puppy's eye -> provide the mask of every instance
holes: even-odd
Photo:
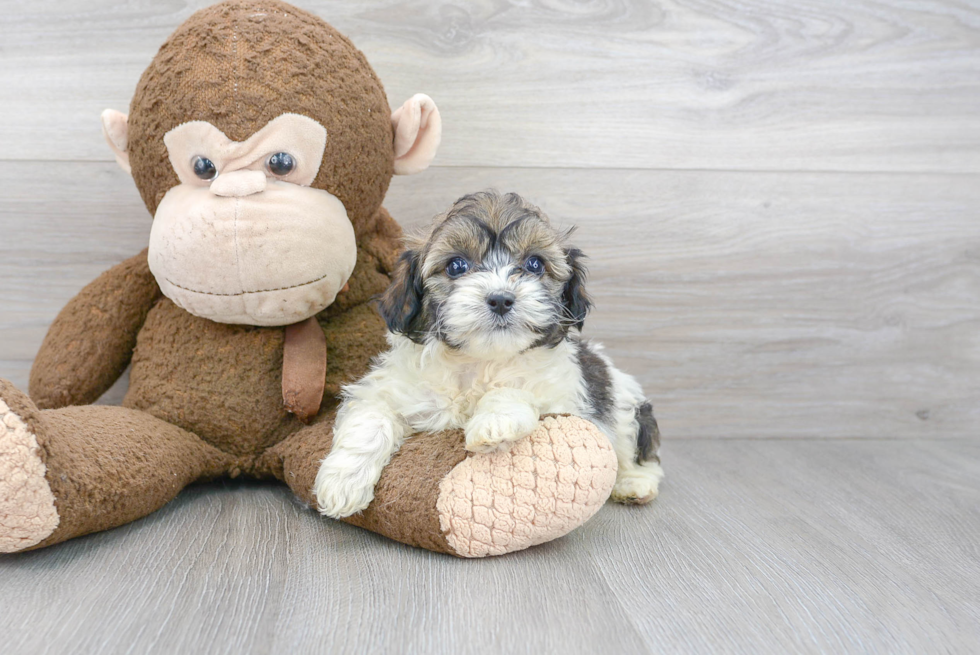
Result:
[[[461,257],[454,257],[449,263],[446,268],[447,275],[451,278],[455,279],[461,276],[467,272],[469,268],[469,265],[467,261]]]
[[[544,270],[544,265],[541,259],[537,256],[533,256],[528,258],[524,264],[524,269],[528,272],[535,275],[540,275]]]
[[[203,180],[211,180],[216,177],[217,173],[216,167],[211,160],[201,156],[197,156],[193,161],[193,169],[196,176]]]
[[[293,158],[290,154],[283,152],[279,152],[270,156],[266,166],[273,175],[280,176],[284,176],[290,173],[295,168],[295,162]]]

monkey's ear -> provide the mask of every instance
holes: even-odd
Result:
[[[584,264],[585,255],[578,248],[568,248],[566,252],[566,258],[572,270],[572,275],[566,283],[563,290],[562,301],[566,311],[566,316],[571,319],[573,326],[581,330],[585,319],[592,306],[592,302],[584,287],[587,275],[587,270]]]
[[[422,299],[423,291],[420,268],[420,255],[412,250],[408,250],[400,256],[390,285],[380,298],[379,311],[391,333],[401,334],[416,341],[422,337],[421,320],[423,309]]]
[[[439,111],[432,99],[424,94],[416,94],[391,114],[391,119],[394,130],[394,174],[406,175],[417,173],[426,169],[433,159],[441,140],[441,119]]]
[[[127,148],[128,138],[128,115],[111,109],[106,109],[101,113],[101,118],[103,134],[114,154],[117,162],[127,173],[131,174],[131,170]]]

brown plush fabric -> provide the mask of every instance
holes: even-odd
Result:
[[[447,542],[440,525],[436,504],[440,491],[439,485],[452,469],[467,457],[462,430],[416,435],[407,441],[384,470],[375,492],[377,500],[361,513],[342,520],[348,523],[379,533],[405,544],[454,555],[458,555]],[[269,451],[270,473],[285,481],[299,498],[312,507],[316,506],[313,488],[319,465],[331,450],[333,414],[328,420],[297,433]]]
[[[440,482],[469,455],[464,449],[465,438],[461,430],[416,435],[406,442],[384,470],[375,491],[375,496],[383,502],[373,502],[363,513],[344,519],[349,523],[374,531],[406,544],[453,555],[460,555],[449,544],[441,527],[436,502],[440,493]],[[397,498],[397,503],[383,500]]]
[[[20,505],[45,495],[49,517],[53,495],[59,523],[36,547],[123,524],[158,509],[192,481],[223,475],[282,478],[308,504],[318,466],[329,450],[341,386],[366,374],[372,358],[386,347],[386,326],[369,302],[386,288],[399,251],[400,228],[380,205],[392,174],[393,149],[390,111],[378,78],[350,42],[317,17],[275,0],[232,1],[197,12],[168,39],[141,79],[130,111],[128,147],[134,179],[151,214],[165,193],[178,182],[162,140],[166,131],[189,120],[208,120],[233,140],[243,140],[283,112],[301,113],[321,122],[327,128],[327,146],[314,186],[329,191],[343,201],[355,229],[358,251],[348,289],[315,318],[326,342],[327,360],[321,409],[308,427],[284,408],[282,387],[284,328],[221,324],[194,316],[161,295],[142,253],[106,272],[80,292],[58,315],[35,361],[30,388],[35,403],[0,380],[5,430],[27,451],[35,438],[42,466],[33,458],[34,488],[46,484],[52,494],[10,495],[7,503],[18,518],[33,516]],[[441,483],[462,461],[479,462],[464,451],[461,433],[414,436],[384,471],[371,508],[348,521],[410,544],[456,555],[443,534],[437,508]],[[121,407],[66,406],[92,402],[117,379],[131,360],[130,388]]]
[[[154,301],[161,295],[147,264],[147,250],[113,267],[87,286],[63,308],[50,327],[32,367],[29,388],[35,403],[42,408],[54,408],[91,403],[104,393],[121,375],[130,362],[137,335]]]
[[[318,413],[322,401],[327,367],[327,355],[326,340],[319,322],[314,316],[299,323],[284,327],[284,340],[282,380],[282,394],[285,409],[306,423]]]
[[[40,417],[41,413],[34,402],[25,394],[20,391],[12,384],[6,380],[0,379],[0,396],[14,413],[18,415],[36,437],[40,438],[43,429]],[[42,463],[45,457],[41,452]]]
[[[303,427],[303,423],[284,409],[282,395],[283,340],[284,328],[221,324],[189,314],[164,297],[159,299],[149,313],[135,345],[129,389],[122,405],[147,412],[202,437],[212,445],[238,456],[257,455]],[[387,262],[395,261],[401,230],[383,209],[373,220],[375,232],[358,250],[357,264],[349,282],[349,290],[339,296],[337,301],[317,316],[327,341],[327,368],[321,416],[335,406],[341,386],[365,374],[372,358],[385,347],[385,325],[369,302],[389,285]],[[58,353],[58,344],[54,341],[49,347]]]
[[[267,328],[220,324],[191,315],[163,298],[152,309],[138,338],[130,376],[130,388],[123,402],[124,406],[144,411],[196,434],[222,450],[240,457],[258,454],[303,427],[303,423],[284,409],[281,384],[284,328]],[[385,326],[371,305],[364,303],[335,316],[320,319],[327,343],[327,368],[324,400],[317,421],[336,404],[341,385],[354,380],[366,373],[371,359],[384,347]]]
[[[0,396],[36,435],[61,521],[54,533],[33,548],[121,525],[158,509],[192,481],[225,474],[282,477],[283,456],[289,449],[266,453],[266,449],[305,427],[282,407],[281,382],[284,328],[265,328],[219,324],[190,315],[165,298],[157,298],[138,334],[125,408],[81,406],[40,412],[31,400],[4,381],[0,381]],[[385,345],[385,325],[367,300],[383,291],[389,280],[383,261],[394,261],[399,229],[384,212],[377,219],[378,230],[371,241],[372,254],[361,248],[347,300],[361,300],[346,311],[324,311],[318,318],[329,352],[324,401],[312,435],[318,453],[329,446],[329,436],[341,385],[365,374],[371,360]],[[101,333],[89,334],[86,321],[73,320],[66,308],[58,332],[47,337],[38,360],[56,372],[99,363],[75,360],[76,349],[65,345],[110,336],[131,325],[126,312],[116,313],[118,324],[104,326]],[[87,316],[112,301],[128,307],[141,286],[131,284],[130,264],[145,259],[145,253],[114,268],[89,285],[70,304],[71,311]],[[41,397],[50,397],[43,383],[37,390]],[[294,453],[291,461],[300,461],[303,453]],[[307,464],[317,467],[323,455]]]
[[[46,479],[46,469],[37,435],[42,433],[39,414],[31,401],[8,383],[0,380],[0,553],[18,552],[35,545],[51,535],[59,523],[56,500]]]
[[[195,13],[168,38],[140,80],[130,106],[128,148],[133,176],[151,215],[166,192],[178,183],[162,139],[165,133],[187,120],[209,121],[234,141],[241,141],[284,112],[298,113],[319,121],[327,129],[327,144],[318,176],[311,186],[330,192],[344,202],[358,238],[370,231],[367,225],[381,204],[393,173],[393,133],[390,120],[391,111],[381,83],[361,52],[344,36],[313,14],[276,0],[223,2]]]
[[[0,380],[0,397],[29,428],[37,441],[40,459],[46,468],[45,477],[55,499],[55,506],[60,520],[54,532],[28,550],[58,543],[67,539],[125,524],[159,509],[191,482],[221,475],[234,463],[234,458],[206,444],[195,436],[146,414],[119,407],[99,406],[81,406],[40,412],[29,398],[6,381]]]
[[[383,291],[390,283],[389,272],[394,271],[401,248],[402,229],[383,206],[375,214],[368,223],[368,231],[359,238],[357,261],[354,272],[348,282],[348,290],[338,295],[334,302],[317,316],[322,320],[341,314],[354,307],[370,301],[380,294],[379,288]]]
[[[125,524],[159,509],[192,481],[218,476],[227,471],[234,458],[206,444],[194,435],[145,414],[119,407],[101,406],[80,406],[42,412],[43,432],[37,436],[47,470],[46,478],[55,497],[60,523],[53,533],[33,548],[39,548],[71,538]]]

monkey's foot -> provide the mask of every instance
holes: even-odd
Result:
[[[59,522],[54,497],[45,478],[45,466],[41,459],[37,439],[25,422],[0,397],[0,553],[9,553],[21,551],[37,544],[53,533]]]
[[[558,538],[584,523],[600,509],[610,494],[616,478],[617,464],[616,456],[608,440],[592,423],[574,416],[552,416],[544,418],[528,437],[514,443],[510,450],[470,456],[454,467],[440,483],[440,492],[436,505],[443,534],[453,553],[462,557],[480,557],[509,553]]]

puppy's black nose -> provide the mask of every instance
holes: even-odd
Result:
[[[515,295],[510,292],[497,292],[487,296],[487,303],[491,310],[501,316],[505,315],[512,309],[515,299]]]

